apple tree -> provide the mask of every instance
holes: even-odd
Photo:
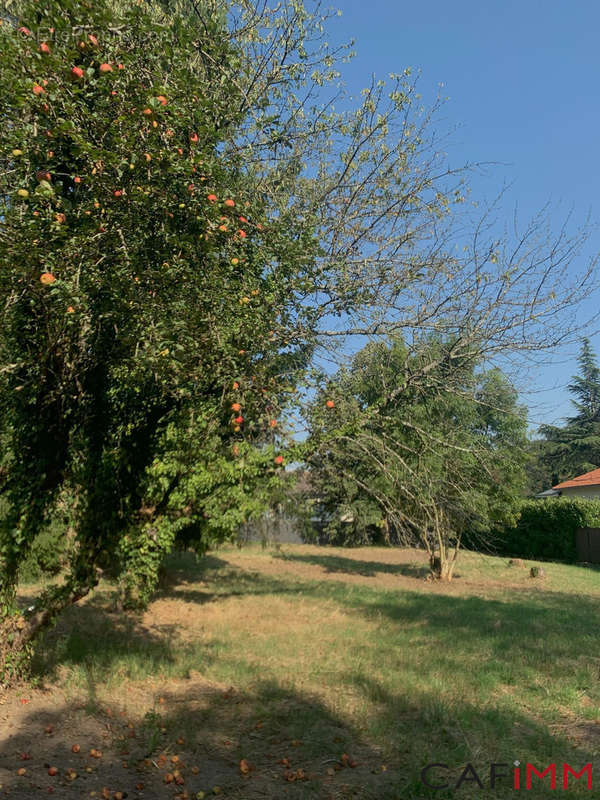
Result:
[[[305,339],[288,336],[288,327],[305,324],[297,301],[314,248],[311,226],[275,214],[261,185],[239,156],[222,151],[246,112],[237,84],[215,78],[212,64],[239,60],[219,14],[206,25],[192,25],[188,16],[162,13],[158,5],[87,3],[51,0],[21,4],[16,18],[1,20],[0,114],[3,126],[0,174],[0,275],[3,291],[0,321],[2,493],[7,510],[0,531],[0,669],[6,679],[19,671],[33,638],[66,606],[88,594],[104,571],[123,578],[125,599],[133,604],[146,601],[156,583],[160,561],[178,540],[201,550],[233,534],[243,521],[264,508],[283,468],[272,429],[311,350]],[[14,603],[20,567],[38,534],[65,495],[70,498],[74,543],[65,581],[43,593],[25,615]]]
[[[87,594],[103,571],[122,576],[124,597],[133,604],[148,600],[163,556],[179,539],[201,550],[231,534],[247,517],[260,513],[277,487],[283,459],[281,434],[296,388],[310,389],[309,368],[354,352],[368,338],[400,336],[409,353],[411,390],[424,386],[440,361],[428,337],[452,343],[451,371],[517,354],[545,351],[579,328],[571,309],[593,288],[594,266],[573,266],[586,232],[546,234],[544,215],[507,233],[466,202],[468,167],[449,167],[434,126],[438,102],[426,109],[408,69],[365,86],[356,104],[340,83],[340,72],[352,49],[329,45],[330,14],[300,0],[98,0],[15,0],[0,25],[0,117],[4,131],[0,159],[0,276],[4,290],[0,322],[0,488],[7,508],[0,537],[0,670],[17,670],[29,642],[66,606]],[[37,600],[25,616],[17,611],[15,597],[19,567],[48,518],[70,498],[73,551],[65,580]],[[393,402],[404,392],[400,385],[389,396]]]

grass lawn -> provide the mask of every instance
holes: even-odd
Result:
[[[425,557],[421,551],[371,548],[348,549],[285,545],[279,551],[224,548],[197,562],[188,555],[172,558],[168,584],[143,616],[115,614],[111,587],[103,584],[88,601],[73,609],[46,638],[35,657],[39,685],[6,695],[0,709],[0,788],[14,798],[44,796],[50,785],[60,798],[108,797],[125,790],[130,798],[210,797],[214,791],[226,798],[435,798],[515,797],[511,776],[489,789],[489,763],[524,764],[529,761],[539,769],[555,761],[560,785],[563,761],[580,770],[588,761],[594,765],[594,788],[600,788],[600,570],[545,563],[546,579],[530,579],[528,569],[508,566],[508,560],[463,553],[454,583],[444,586],[426,581]],[[420,770],[432,761],[448,764],[451,787],[468,761],[474,765],[486,788],[465,781],[459,789],[429,790],[420,781]],[[548,778],[535,780],[529,798],[551,797]],[[583,781],[572,780],[566,796],[590,796]],[[51,779],[44,765],[57,763],[60,773]],[[88,756],[91,747],[102,748],[102,759]],[[77,777],[69,780],[66,768],[76,769]],[[26,776],[15,775],[24,764]],[[20,753],[32,755],[20,763]]]

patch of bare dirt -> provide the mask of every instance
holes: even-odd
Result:
[[[347,752],[343,752],[348,735],[333,718],[326,733],[331,740],[330,752],[316,754],[306,741],[291,739],[285,724],[273,719],[262,721],[257,715],[261,698],[241,695],[233,688],[207,682],[200,674],[192,672],[188,680],[170,681],[166,686],[148,683],[128,687],[126,707],[104,702],[92,711],[57,688],[44,691],[13,691],[0,698],[0,796],[24,800],[52,796],[66,800],[95,797],[101,800],[184,800],[207,797],[241,798],[374,798],[380,796],[380,789],[400,778],[394,770],[382,764],[378,751],[358,742]],[[282,720],[292,713],[306,713],[311,698],[281,698]]]

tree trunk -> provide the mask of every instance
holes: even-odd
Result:
[[[54,624],[59,614],[69,606],[86,596],[96,583],[94,582],[75,587],[68,584],[50,589],[38,598],[32,611],[23,613],[5,606],[6,612],[0,618],[0,686],[9,686],[27,677],[29,671],[34,642],[42,632]]]
[[[384,515],[383,522],[383,536],[386,546],[391,546],[390,525],[388,517]]]
[[[26,675],[31,655],[31,649],[28,645],[27,634],[27,622],[21,614],[14,614],[0,619],[0,686],[6,686],[16,682]]]
[[[453,574],[457,559],[460,546],[460,536],[457,536],[454,545],[453,552],[451,553],[452,548],[449,544],[449,535],[443,524],[443,515],[436,513],[434,529],[435,544],[428,549],[430,561],[430,568],[432,577],[437,580],[449,582],[452,580]]]
[[[449,582],[452,580],[456,559],[455,557],[449,558],[447,553],[445,550],[443,556],[437,555],[430,559],[430,567],[432,576],[437,580]]]

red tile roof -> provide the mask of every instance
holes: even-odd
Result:
[[[563,482],[551,488],[557,490],[568,488],[582,486],[587,486],[600,485],[600,469],[596,469],[591,471],[576,477],[576,478]]]

